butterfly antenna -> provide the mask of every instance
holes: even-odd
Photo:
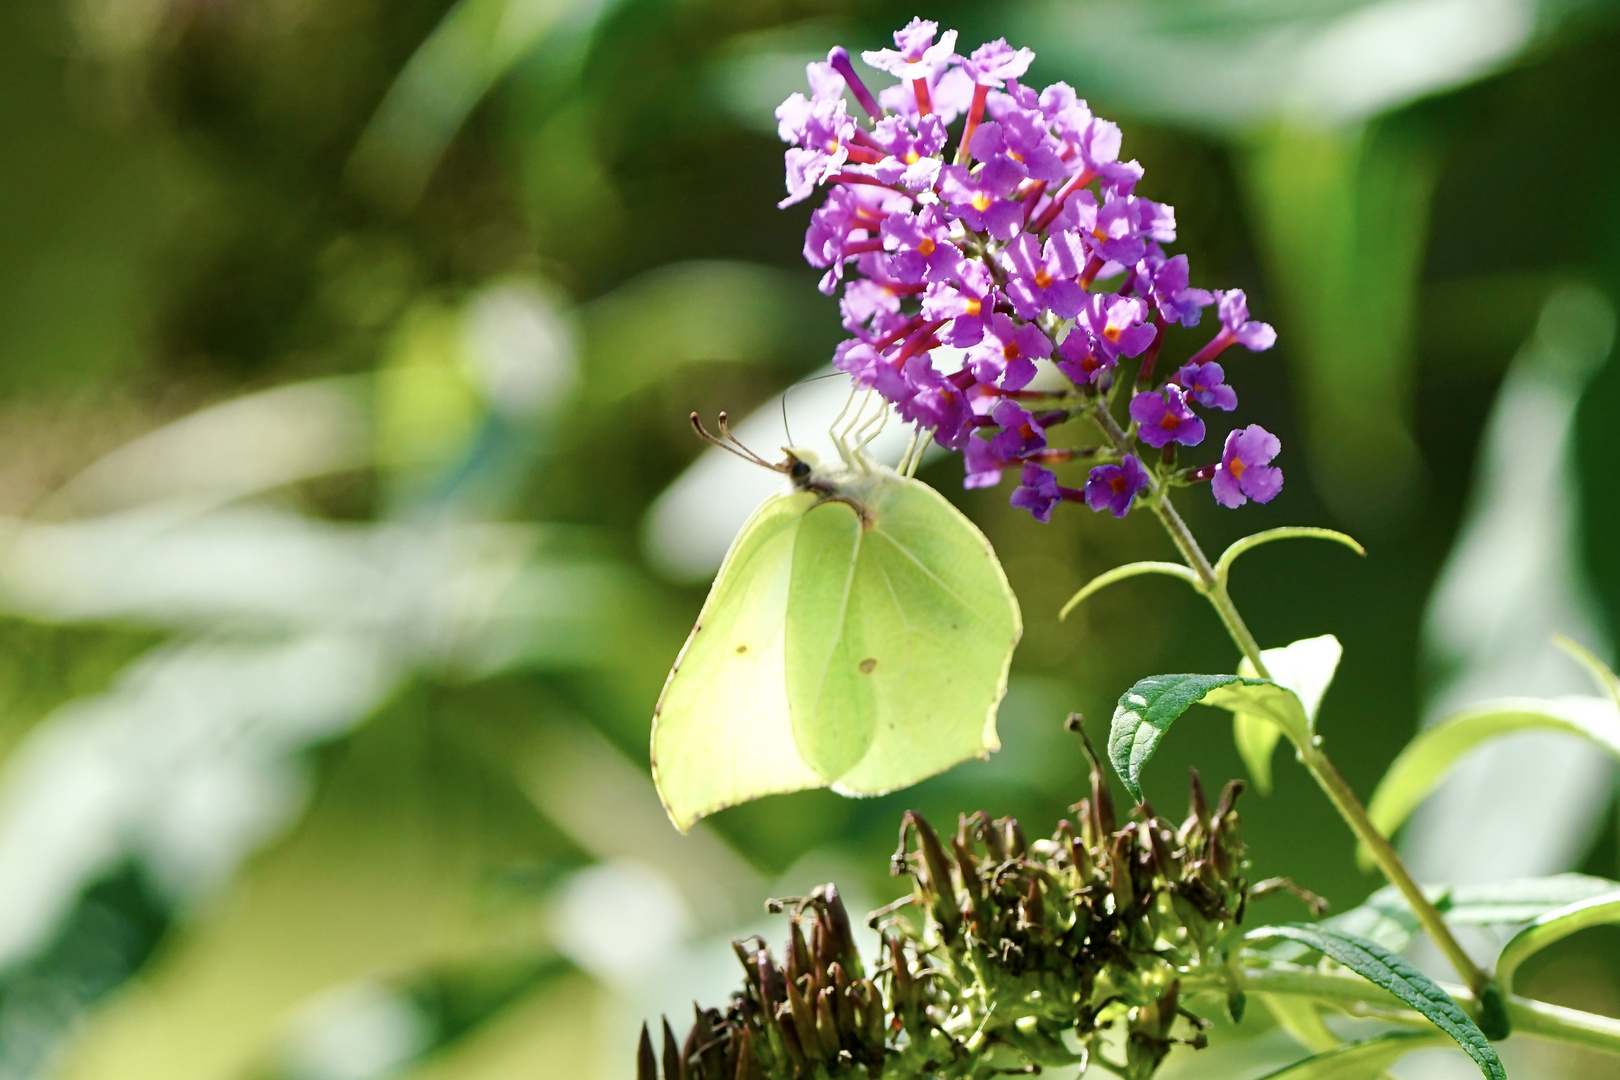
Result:
[[[748,462],[776,471],[781,471],[781,466],[768,461],[746,447],[730,432],[727,414],[723,411],[718,414],[718,426],[720,437],[710,433],[703,425],[698,413],[694,410],[688,418],[700,438]]]

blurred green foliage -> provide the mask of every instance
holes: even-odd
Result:
[[[1022,600],[1027,628],[1001,724],[1004,751],[895,796],[855,803],[821,791],[738,807],[683,841],[661,819],[643,765],[652,703],[704,592],[653,574],[638,539],[647,508],[700,452],[687,412],[744,414],[826,362],[840,328],[798,255],[809,207],[777,212],[781,158],[770,110],[830,44],[874,48],[912,9],[832,0],[267,0],[257,4],[59,0],[0,6],[0,605],[0,877],[0,1077],[625,1077],[640,1015],[722,995],[732,978],[723,939],[755,925],[760,898],[837,874],[847,896],[887,901],[885,858],[903,807],[943,821],[980,807],[1048,826],[1079,793],[1084,761],[1062,716],[1106,717],[1121,689],[1156,671],[1224,671],[1235,662],[1212,616],[1177,584],[1146,579],[1107,591],[1062,625],[1056,607],[1092,574],[1133,558],[1173,556],[1151,522],[1062,514],[1046,528],[1005,506],[1005,492],[961,492],[952,460],[924,471],[989,533]],[[972,41],[1006,34],[1040,50],[1035,77],[1067,80],[1126,131],[1126,152],[1148,167],[1143,193],[1175,204],[1198,284],[1242,287],[1282,340],[1245,373],[1246,408],[1288,446],[1286,498],[1230,515],[1193,500],[1187,515],[1209,548],[1280,523],[1341,526],[1368,543],[1365,563],[1321,545],[1277,545],[1244,567],[1233,587],[1264,644],[1334,632],[1346,654],[1319,725],[1351,783],[1366,793],[1417,725],[1433,678],[1422,639],[1425,604],[1463,518],[1495,389],[1557,287],[1574,281],[1620,301],[1620,38],[1613,4],[1514,0],[1221,4],[1029,1],[929,10]],[[1377,884],[1354,870],[1351,841],[1301,770],[1279,763],[1274,794],[1243,805],[1257,877],[1284,872],[1346,908]],[[1620,372],[1611,358],[1581,400],[1575,455],[1585,566],[1602,619],[1620,617],[1620,459],[1611,443]],[[1527,978],[1559,981],[1568,1003],[1612,1011],[1620,991],[1613,942],[1550,957]],[[1155,769],[1195,763],[1213,783],[1242,772],[1224,721],[1186,719]],[[1588,872],[1617,873],[1614,810],[1590,806]],[[1222,1059],[1251,1070],[1278,1049],[1260,1037]]]

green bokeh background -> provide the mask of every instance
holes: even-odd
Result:
[[[777,211],[782,156],[769,111],[809,60],[835,42],[872,49],[913,10],[826,0],[57,0],[0,6],[0,754],[0,864],[49,917],[0,951],[0,1077],[306,1078],[627,1077],[636,1018],[725,984],[723,938],[756,925],[759,899],[837,873],[848,894],[881,904],[899,811],[913,806],[941,823],[980,807],[1044,832],[1082,792],[1083,756],[1061,720],[1081,710],[1097,738],[1122,688],[1160,670],[1225,671],[1235,660],[1212,614],[1175,582],[1145,578],[1107,591],[1062,625],[1056,609],[1090,575],[1129,559],[1174,557],[1151,521],[1062,512],[1046,527],[1005,505],[1005,491],[962,492],[954,460],[924,471],[989,533],[1021,599],[1026,625],[997,755],[890,797],[854,803],[823,792],[772,799],[718,815],[699,840],[679,840],[656,813],[644,764],[651,705],[705,590],[659,577],[639,540],[647,507],[701,453],[685,414],[750,411],[827,361],[840,327],[798,254],[809,205]],[[1274,352],[1234,363],[1244,418],[1283,436],[1288,487],[1276,503],[1226,514],[1193,493],[1186,516],[1210,549],[1272,524],[1327,524],[1367,541],[1364,562],[1331,545],[1278,545],[1246,558],[1233,589],[1263,644],[1337,633],[1346,655],[1320,725],[1343,772],[1364,796],[1417,725],[1436,674],[1421,644],[1424,608],[1469,503],[1481,434],[1503,375],[1560,289],[1620,302],[1620,27],[1608,2],[1068,2],[935,6],[968,44],[1004,34],[1041,52],[1032,79],[1070,81],[1147,168],[1142,193],[1175,204],[1197,285],[1241,288],[1281,336]],[[183,802],[158,843],[147,829],[189,753],[143,755],[165,713],[132,725],[95,775],[113,791],[139,770],[141,797],[76,826],[89,781],[40,749],[91,703],[116,727],[152,663],[319,640],[341,637],[387,676],[285,665],[256,690],[231,674],[174,690],[204,746],[216,701],[376,682],[342,717],[266,741],[286,789],[211,875],[173,871],[163,853],[215,804]],[[204,497],[188,471],[256,453],[251,442],[194,440],[94,484],[71,480],[105,455],[204,409],[287,387],[313,387],[311,430],[342,444],[314,466]],[[1347,908],[1377,884],[1354,869],[1351,840],[1302,771],[1279,760],[1275,793],[1243,804],[1256,878],[1283,872]],[[1620,364],[1609,358],[1581,397],[1575,455],[1585,580],[1606,626],[1618,614]],[[550,384],[516,409],[467,356],[466,329],[501,295],[560,329]],[[684,934],[662,954],[594,963],[564,940],[590,890],[636,890],[687,913]],[[1553,1000],[1620,1010],[1620,947],[1593,933],[1531,973]],[[1225,722],[1194,712],[1153,763],[1163,802],[1179,811],[1188,763],[1215,784],[1242,771]],[[459,587],[455,559],[400,568],[446,530],[502,527],[501,539],[469,544],[477,613],[441,624],[411,605]],[[1257,1075],[1282,1052],[1260,1023],[1251,1042],[1223,1030],[1206,1075]],[[283,586],[288,529],[336,561],[300,590]],[[1575,869],[1620,877],[1612,806]],[[1525,1075],[1620,1076],[1608,1062],[1528,1057]],[[1340,31],[1374,42],[1341,74],[1310,50]],[[144,542],[200,528],[210,539],[152,562],[124,557]],[[6,829],[43,838],[37,863],[76,867],[59,881],[7,847]],[[109,548],[73,546],[101,525]]]

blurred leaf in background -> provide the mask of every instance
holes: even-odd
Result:
[[[640,1018],[723,997],[736,978],[728,938],[762,929],[759,902],[836,876],[854,908],[890,898],[885,858],[901,808],[1055,819],[1077,795],[1085,760],[1060,721],[1070,709],[1105,717],[1122,688],[1157,670],[1230,670],[1214,621],[1170,582],[1122,585],[1059,625],[1055,608],[1086,579],[1164,541],[1072,516],[1038,527],[939,464],[924,472],[992,536],[1028,623],[1000,723],[1004,750],[897,796],[853,802],[819,791],[736,808],[680,839],[660,813],[644,764],[651,707],[739,508],[759,481],[700,457],[687,412],[755,414],[751,440],[811,439],[839,381],[796,383],[828,363],[839,319],[798,257],[808,208],[778,212],[782,160],[771,111],[833,43],[871,49],[916,11],[835,0],[411,0],[194,4],[168,0],[64,0],[0,8],[0,672],[0,1077],[627,1077]],[[1612,546],[1620,457],[1606,441],[1620,381],[1609,339],[1583,338],[1582,379],[1558,381],[1554,413],[1534,409],[1548,351],[1620,298],[1620,41],[1615,5],[1594,0],[1402,0],[1189,4],[1030,1],[926,10],[974,42],[1003,36],[1038,48],[1037,80],[1065,79],[1124,130],[1207,280],[1238,283],[1282,336],[1249,403],[1295,447],[1288,499],[1235,519],[1190,509],[1213,543],[1281,523],[1347,526],[1371,542],[1365,565],[1304,544],[1248,563],[1233,584],[1266,645],[1334,632],[1346,656],[1319,720],[1352,782],[1365,793],[1426,713],[1482,666],[1504,681],[1531,680],[1548,659],[1524,635],[1544,625],[1603,643],[1620,609]],[[1376,884],[1352,872],[1351,844],[1300,770],[1280,760],[1275,793],[1244,808],[1258,876],[1285,872],[1347,909]],[[1619,847],[1607,774],[1528,815],[1500,777],[1442,796],[1465,820],[1487,802],[1565,833],[1559,867],[1614,875]],[[1576,607],[1549,606],[1542,588],[1458,597],[1441,568],[1479,548],[1497,518],[1519,529]],[[1286,1039],[1222,1031],[1197,1075],[1251,1076],[1288,1060]],[[1208,778],[1241,773],[1224,724],[1188,721],[1158,769],[1196,761]],[[1617,1001],[1614,956],[1594,948],[1549,960],[1579,1004]],[[1534,459],[1562,479],[1560,513],[1529,512],[1509,466]],[[1520,637],[1455,639],[1438,630],[1455,610],[1490,610]],[[1599,1076],[1509,1042],[1510,1069]],[[1515,452],[1575,424],[1564,450]]]

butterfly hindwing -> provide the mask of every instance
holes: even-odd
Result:
[[[872,499],[874,513],[858,561],[864,637],[879,644],[871,650],[878,661],[869,674],[877,700],[872,742],[861,760],[838,778],[834,788],[848,794],[877,794],[913,784],[971,757],[982,757],[999,746],[994,719],[1006,687],[1012,652],[1022,632],[1017,602],[985,536],[939,493],[919,482],[908,481],[884,489]]]

